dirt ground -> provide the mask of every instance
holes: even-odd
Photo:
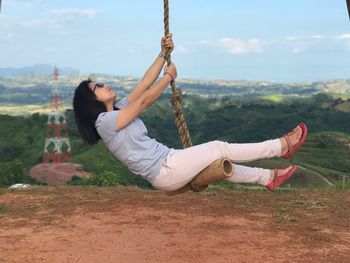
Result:
[[[94,188],[66,187],[36,187],[28,190],[0,190],[0,262],[79,262],[83,263],[98,262],[165,262],[169,263],[178,262],[325,262],[350,262],[350,192],[320,191],[301,191],[270,193],[266,191],[226,190],[212,189],[202,193],[188,193],[178,196],[170,197],[159,191],[145,190],[134,187]]]

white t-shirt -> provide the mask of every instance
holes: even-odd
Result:
[[[129,125],[122,129],[118,130],[116,127],[116,121],[118,117],[119,110],[115,110],[113,111],[100,113],[95,123],[96,130],[101,137],[109,150],[113,155],[127,166],[131,172],[142,177],[151,182],[158,174],[170,150],[168,147],[148,137],[148,130],[140,118],[135,118]],[[123,98],[114,105],[118,108],[125,108],[128,104],[127,98]]]

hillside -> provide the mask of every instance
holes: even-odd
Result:
[[[350,170],[350,126],[345,124],[350,123],[350,113],[336,110],[338,101],[321,94],[302,101],[292,101],[280,103],[263,100],[239,101],[232,99],[205,99],[195,96],[186,96],[184,102],[187,123],[192,136],[193,143],[197,144],[217,139],[233,142],[255,142],[280,137],[301,121],[308,124],[310,134],[305,144],[296,155],[293,161],[300,166],[298,173],[287,183],[293,187],[313,187],[328,186],[340,180],[342,175],[348,175]],[[27,170],[34,165],[41,162],[44,145],[47,116],[39,114],[35,114],[28,117],[20,117],[0,115],[0,131],[2,135],[0,139],[0,165],[7,164],[15,159],[19,160],[24,169]],[[150,187],[148,183],[137,177],[130,174],[128,170],[110,154],[101,142],[93,147],[83,145],[74,123],[72,111],[68,109],[67,116],[74,162],[83,164],[89,172],[98,174],[104,171],[112,171],[118,175],[118,182],[125,185],[134,184],[144,187]],[[160,101],[141,116],[149,129],[150,136],[171,147],[180,147],[178,135],[173,119],[171,106],[166,95]],[[248,164],[266,167],[288,166],[287,161],[278,159],[271,159]],[[324,107],[325,102],[328,106]]]
[[[1,74],[0,68],[0,106],[6,106],[13,104],[36,104],[47,105],[51,100],[51,91],[54,86],[58,87],[61,93],[63,102],[67,104],[71,104],[72,99],[75,87],[83,80],[88,78],[108,84],[115,90],[120,97],[125,96],[140,79],[136,77],[115,76],[95,74],[81,74],[72,69],[62,69],[62,74],[55,82],[52,77],[53,68],[47,65],[38,65],[39,70],[34,67],[30,68],[18,69],[12,74]],[[350,98],[350,80],[333,80],[316,82],[288,83],[283,83],[260,81],[229,81],[217,80],[207,81],[199,80],[177,79],[176,85],[187,95],[195,95],[206,98],[217,98],[226,97],[238,99],[252,99],[261,98],[277,102],[286,99],[291,100],[300,99],[320,93],[327,93],[341,99],[346,100]],[[15,69],[1,69],[5,72],[10,71]],[[164,92],[169,94],[172,91],[169,89]]]
[[[38,64],[36,65],[18,68],[10,68],[12,67],[4,68],[0,68],[0,77],[4,78],[9,77],[31,76],[35,76],[52,77],[53,72],[54,70],[54,66],[46,64]],[[61,74],[68,75],[76,75],[80,72],[79,71],[75,69],[65,67],[67,68],[60,68],[60,70]]]

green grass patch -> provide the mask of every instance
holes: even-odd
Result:
[[[4,203],[0,203],[0,214],[3,214],[8,212],[9,211],[9,207],[5,204]]]

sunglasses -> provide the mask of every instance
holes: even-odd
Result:
[[[94,87],[93,90],[94,93],[96,89],[97,88],[102,88],[106,85],[103,83],[101,83],[97,82]]]

